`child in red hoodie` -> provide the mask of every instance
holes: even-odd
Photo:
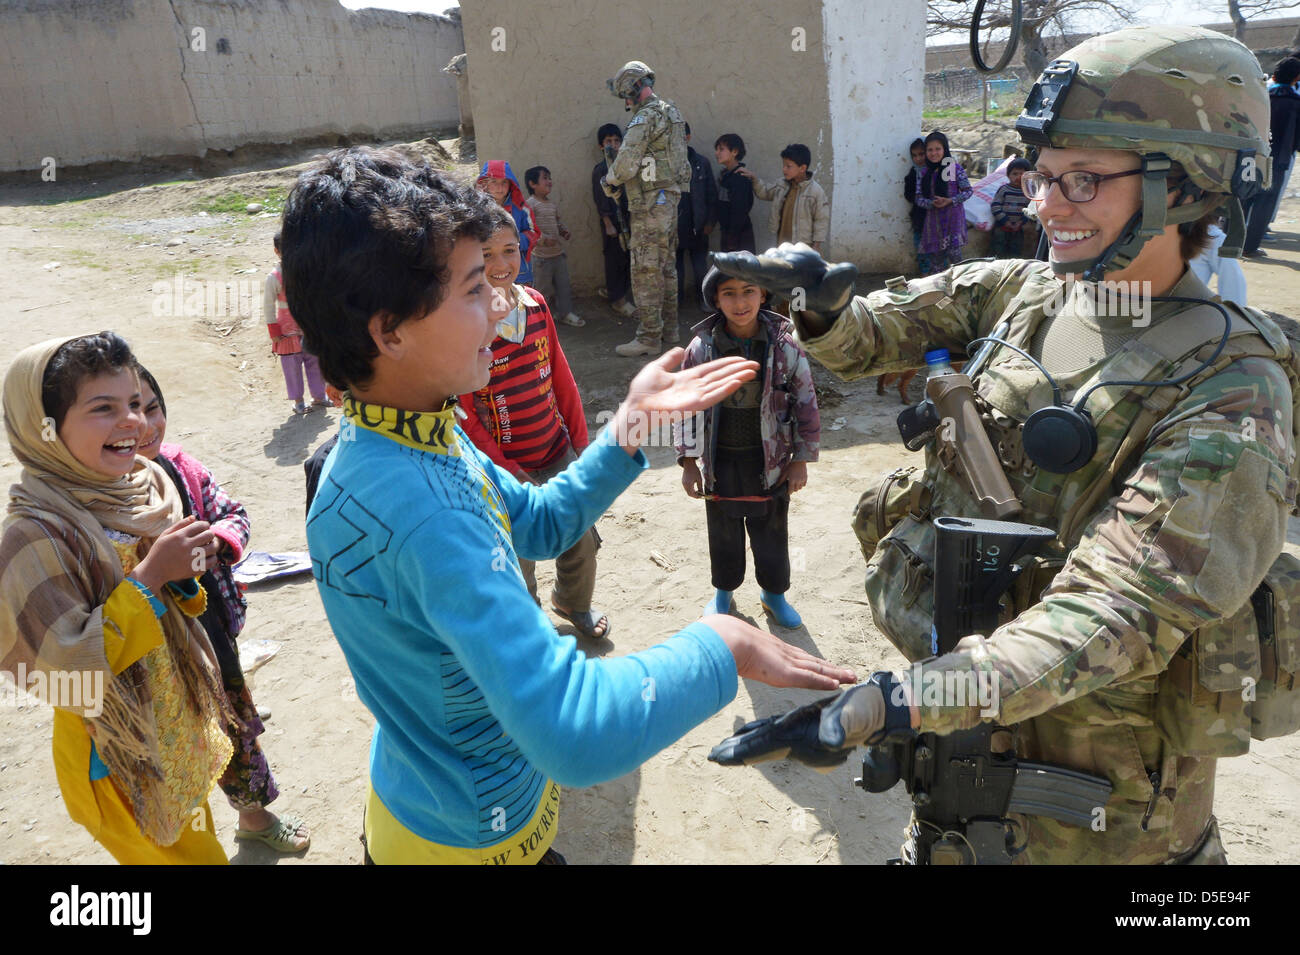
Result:
[[[520,263],[517,280],[520,285],[532,286],[534,278],[531,263],[532,251],[542,235],[526,205],[523,193],[508,162],[503,160],[490,160],[485,162],[476,184],[478,189],[493,197],[500,205],[510,212],[517,230],[520,255]]]
[[[521,260],[521,242],[513,217],[503,208],[494,216],[494,231],[483,247],[485,272],[494,289],[492,305],[498,324],[488,386],[458,399],[466,414],[461,427],[479,449],[522,481],[541,485],[567,468],[590,442],[580,394],[560,344],[550,309],[540,293],[515,283]],[[590,639],[606,638],[611,631],[608,616],[591,609],[599,538],[594,527],[556,561],[557,584],[552,594],[552,610],[571,623],[579,634]],[[533,599],[538,601],[534,562],[519,557],[522,574]]]

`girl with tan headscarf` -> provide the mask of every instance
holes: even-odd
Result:
[[[143,421],[130,347],[114,333],[43,342],[18,354],[4,379],[4,424],[13,453],[24,469],[12,488],[0,543],[0,668],[54,705],[53,750],[56,773],[69,814],[123,864],[224,863],[226,856],[214,833],[207,798],[233,752],[226,729],[235,717],[224,694],[210,644],[197,619],[207,599],[194,578],[211,533],[206,523],[184,519],[176,489],[157,466],[135,454]]]

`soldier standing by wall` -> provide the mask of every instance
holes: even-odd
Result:
[[[630,60],[608,83],[610,90],[625,101],[627,109],[637,108],[614,163],[600,184],[607,194],[616,199],[620,186],[625,190],[630,213],[631,282],[638,313],[636,338],[614,349],[622,357],[657,356],[664,346],[678,343],[676,254],[678,201],[683,192],[689,192],[691,171],[685,141],[685,122],[675,105],[657,96],[653,91],[654,73],[644,62]]]

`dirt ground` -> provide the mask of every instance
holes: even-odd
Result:
[[[14,184],[0,187],[0,374],[19,349],[48,337],[113,329],[124,335],[164,387],[171,415],[168,436],[204,462],[252,515],[253,548],[271,551],[305,550],[302,460],[337,427],[337,411],[293,417],[260,317],[260,281],[272,265],[277,196],[297,172],[291,164],[178,183],[174,172]],[[782,711],[814,695],[746,683],[730,705],[629,775],[592,788],[564,792],[557,849],[579,863],[881,863],[896,852],[908,810],[902,790],[869,797],[851,786],[858,760],[825,776],[786,762],[746,769],[722,769],[706,762],[708,750],[742,720]],[[244,642],[272,640],[282,647],[250,680],[256,700],[274,711],[263,741],[283,793],[273,808],[293,810],[313,827],[313,846],[303,857],[285,857],[234,841],[235,814],[217,791],[212,803],[219,835],[235,863],[357,863],[371,717],[357,699],[310,576],[251,590]],[[911,458],[896,438],[897,394],[877,397],[871,382],[844,384],[816,367],[823,421],[823,454],[791,506],[792,600],[806,626],[783,637],[861,673],[903,661],[872,624],[862,590],[862,562],[848,520],[868,479]],[[612,640],[587,648],[596,655],[619,654],[650,647],[697,617],[710,592],[702,504],[685,498],[670,449],[650,448],[651,469],[600,519],[601,550],[596,601],[613,619]],[[50,756],[50,710],[0,705],[0,863],[100,863],[112,860],[62,808]],[[1300,738],[1260,744],[1220,768],[1217,810],[1229,856],[1236,863],[1295,862],[1300,841]],[[632,323],[615,318],[599,299],[578,299],[588,325],[560,332],[591,423],[616,406],[639,363],[613,357],[611,347],[631,337]],[[1300,202],[1285,201],[1269,257],[1246,262],[1252,304],[1287,313],[1300,295]],[[255,301],[242,315],[187,316],[154,294],[155,283],[173,283],[178,272],[189,280],[251,281]],[[230,194],[270,200],[261,213],[204,211]],[[752,579],[737,594],[738,613],[768,629]],[[0,485],[16,479],[19,469],[6,444],[0,447]],[[593,214],[585,196],[560,196],[568,217]],[[554,574],[542,564],[538,584],[546,594]],[[687,308],[682,328],[703,316]]]

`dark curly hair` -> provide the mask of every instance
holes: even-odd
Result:
[[[488,213],[489,230],[488,234],[489,238],[497,232],[506,229],[511,230],[518,241],[519,235],[518,225],[511,213],[497,203],[493,203]]]
[[[780,152],[780,159],[788,159],[797,165],[801,165],[807,168],[811,163],[811,151],[807,145],[800,143],[793,143],[788,145]]]
[[[372,316],[383,315],[385,331],[391,331],[407,321],[422,318],[442,304],[450,277],[447,261],[457,240],[468,237],[480,242],[491,236],[490,213],[496,203],[488,196],[458,184],[423,162],[414,162],[395,150],[355,147],[333,151],[299,177],[286,201],[282,226],[282,273],[288,308],[303,331],[305,349],[318,357],[325,380],[341,389],[369,384],[378,350],[368,329]]]
[[[60,346],[47,364],[42,377],[42,404],[45,415],[54,420],[56,427],[61,427],[68,411],[75,402],[79,387],[84,380],[97,375],[119,371],[125,368],[134,370],[135,360],[127,342],[111,330],[96,334],[72,339]]]

